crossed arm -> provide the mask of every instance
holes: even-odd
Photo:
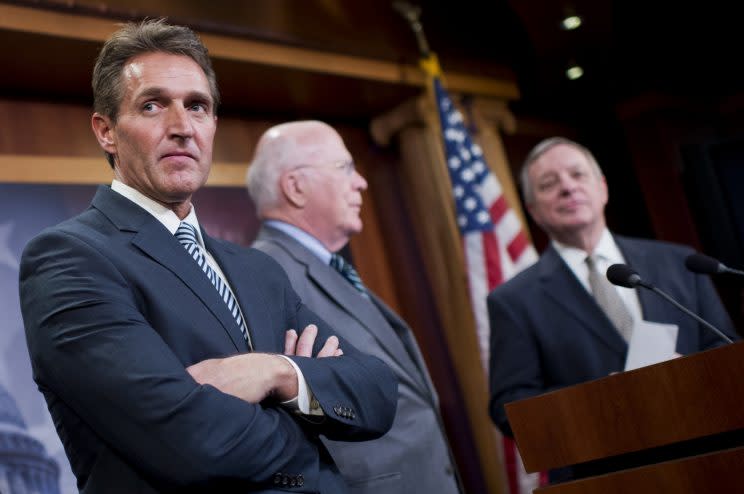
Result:
[[[378,437],[390,428],[395,410],[395,378],[383,363],[348,346],[342,358],[310,358],[338,355],[338,341],[316,315],[303,306],[280,270],[265,265],[250,269],[245,276],[263,280],[255,302],[262,314],[256,325],[262,329],[264,349],[282,351],[302,370],[324,412],[341,403],[366,412],[352,421],[337,415],[319,425],[300,423],[282,408],[258,404],[267,396],[294,398],[298,381],[290,363],[280,354],[253,353],[202,361],[184,370],[184,363],[199,360],[199,355],[227,355],[232,351],[231,340],[220,335],[210,311],[195,299],[190,289],[160,263],[143,256],[127,242],[112,242],[109,236],[86,233],[75,231],[50,231],[31,242],[24,253],[20,276],[21,303],[35,378],[47,397],[53,417],[71,439],[68,451],[80,475],[90,473],[88,462],[100,455],[112,455],[165,486],[197,484],[221,478],[258,483],[269,481],[274,471],[304,471],[307,485],[311,489],[317,448],[305,427],[334,438],[360,440]],[[283,330],[288,327],[305,327],[301,335]],[[320,326],[314,335],[308,324],[316,320]],[[326,343],[314,343],[318,333]],[[213,385],[199,386],[196,381]]]
[[[220,359],[208,359],[188,367],[187,371],[200,384],[210,384],[224,393],[234,396],[250,403],[258,403],[269,397],[273,397],[280,401],[290,401],[298,395],[298,376],[294,368],[287,359],[277,354],[263,353],[247,353]],[[285,332],[285,342],[284,355],[311,357],[318,330],[317,326],[313,324],[307,326],[299,336],[293,328]],[[315,358],[337,357],[343,354],[337,336],[330,336]]]

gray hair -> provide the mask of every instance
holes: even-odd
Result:
[[[285,160],[277,159],[276,154],[267,152],[257,152],[253,160],[249,165],[246,175],[246,185],[248,193],[255,205],[257,214],[260,218],[264,211],[276,205],[279,200],[279,179],[283,171],[289,167],[289,163]]]
[[[215,113],[220,101],[220,97],[215,74],[206,48],[196,34],[188,27],[171,25],[162,19],[146,20],[139,23],[127,23],[105,42],[96,61],[92,76],[93,102],[93,111],[110,118],[115,124],[124,93],[122,77],[123,68],[131,58],[145,53],[160,52],[191,57],[202,69],[207,79]],[[105,154],[112,168],[114,167],[114,158],[109,152]]]
[[[565,145],[573,147],[582,153],[585,157],[598,177],[602,177],[603,173],[596,159],[589,149],[578,143],[567,138],[561,137],[551,137],[541,141],[536,145],[532,149],[527,156],[521,168],[519,178],[521,189],[524,199],[527,204],[531,204],[534,200],[534,196],[528,173],[530,166],[551,149],[559,145]]]
[[[297,121],[276,125],[264,132],[257,145],[253,159],[249,165],[246,175],[246,184],[248,192],[256,207],[257,215],[261,218],[263,212],[278,205],[280,197],[280,186],[279,181],[282,174],[290,168],[297,165],[297,150],[302,146],[308,146],[305,142],[298,142],[303,137],[290,130],[310,126],[328,126],[320,121]]]

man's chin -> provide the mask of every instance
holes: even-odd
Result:
[[[569,234],[575,234],[591,227],[591,222],[586,220],[580,220],[575,220],[558,222],[551,225],[544,225],[543,228],[546,232],[555,232],[562,235]]]
[[[358,220],[358,221],[351,225],[350,226],[347,230],[348,234],[348,236],[356,235],[362,232],[363,228],[363,224],[361,220]]]
[[[165,184],[164,191],[166,193],[174,199],[188,199],[206,183],[208,177],[178,177]]]

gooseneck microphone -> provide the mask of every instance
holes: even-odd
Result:
[[[607,278],[612,284],[628,288],[634,288],[640,285],[650,289],[650,287],[645,285],[638,273],[628,266],[623,264],[612,264],[607,270],[606,274]]]
[[[656,293],[668,301],[677,308],[694,319],[707,328],[715,333],[719,337],[728,343],[732,343],[731,339],[717,328],[680,304],[670,296],[652,284],[644,281],[638,273],[629,266],[622,264],[613,264],[607,270],[606,276],[609,281],[615,285],[630,288],[643,287]]]
[[[719,261],[706,255],[698,253],[695,253],[688,256],[685,260],[685,265],[689,271],[700,274],[705,274],[709,275],[727,273],[744,276],[744,271],[731,268]]]

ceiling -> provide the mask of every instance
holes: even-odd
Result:
[[[731,2],[712,0],[704,2],[668,2],[648,0],[509,0],[510,5],[527,33],[529,47],[522,52],[515,69],[519,75],[525,106],[537,112],[542,107],[568,118],[575,112],[593,114],[592,109],[611,108],[640,96],[652,94],[695,104],[719,105],[743,90],[742,64],[737,61],[740,48],[740,21]],[[559,26],[559,20],[568,12],[580,15],[584,24],[575,31],[564,31]],[[570,81],[563,74],[571,59],[583,66],[585,74],[580,80]]]
[[[422,8],[421,21],[432,50],[438,54],[445,73],[449,70],[514,80],[520,85],[521,99],[512,106],[521,113],[578,126],[591,125],[599,112],[612,113],[619,103],[644,94],[662,94],[702,104],[721,105],[744,88],[739,52],[739,20],[730,7],[716,0],[686,4],[646,0],[460,0],[456,2],[410,0]],[[197,30],[239,36],[307,48],[413,64],[419,56],[416,40],[407,22],[392,8],[392,0],[157,0],[20,0],[7,3],[125,19],[162,16],[194,26]],[[325,92],[330,116],[353,117],[355,104],[366,112],[387,108],[415,93],[413,89],[347,81],[329,81],[298,73],[277,73],[264,67],[215,67],[230,76],[220,78],[226,102],[241,100],[256,111],[309,111],[308,93]],[[0,62],[15,68],[23,65],[22,73],[7,72],[1,89],[30,95],[53,91],[45,74],[54,73],[60,92],[74,99],[88,98],[88,71],[98,46],[72,40],[69,45],[53,45],[21,33],[3,34],[4,45],[26,46],[23,58],[8,49]],[[569,12],[581,15],[584,24],[574,32],[561,30],[560,19]],[[564,75],[568,63],[573,60],[584,66],[585,76],[570,82]],[[80,55],[71,60],[66,54],[71,50]],[[257,97],[245,99],[253,91]]]

